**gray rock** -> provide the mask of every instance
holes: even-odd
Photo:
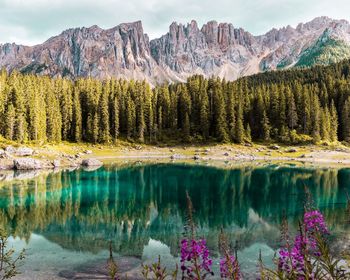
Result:
[[[84,154],[92,154],[92,151],[90,150],[86,150],[85,149]]]
[[[98,160],[93,158],[88,158],[90,159],[84,159],[81,164],[82,166],[86,167],[101,166],[104,164],[102,162]]]
[[[297,152],[297,149],[295,148],[291,148],[286,151],[289,153],[293,153]]]
[[[5,152],[12,154],[13,154],[17,151],[16,150],[13,146],[8,146],[5,148]]]
[[[229,153],[225,152],[227,153],[224,153],[224,156],[229,156]]]
[[[54,160],[52,163],[52,164],[54,167],[55,168],[59,168],[61,165],[60,160]]]
[[[179,154],[173,154],[173,156],[172,154],[170,158],[173,159],[180,159],[184,158],[184,156]]]
[[[269,149],[274,150],[279,150],[280,148],[280,146],[276,145],[273,145],[269,146]]]
[[[36,159],[30,158],[18,158],[13,161],[14,165],[14,168],[17,170],[33,170],[40,169],[44,168],[44,165],[42,161]]]
[[[194,155],[193,159],[196,160],[200,160],[201,159],[199,155]]]
[[[26,147],[20,147],[16,149],[15,154],[15,155],[20,156],[29,156],[33,155],[34,151],[33,149]]]

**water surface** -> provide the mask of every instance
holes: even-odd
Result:
[[[267,264],[271,264],[274,251],[278,247],[279,233],[279,225],[284,212],[287,216],[293,232],[303,211],[304,187],[309,188],[314,197],[315,203],[324,213],[335,236],[340,236],[350,232],[347,227],[346,191],[350,191],[350,169],[325,169],[271,166],[261,167],[245,167],[229,169],[181,164],[135,164],[129,166],[119,167],[111,165],[92,171],[77,170],[37,175],[36,178],[1,182],[0,195],[0,226],[4,227],[11,237],[10,242],[15,249],[24,247],[28,248],[26,260],[22,268],[23,274],[17,279],[73,279],[77,273],[84,275],[101,273],[108,257],[108,243],[112,241],[114,253],[131,275],[137,275],[139,266],[142,261],[152,261],[160,254],[165,263],[172,263],[177,259],[179,251],[178,245],[182,235],[186,217],[186,190],[190,194],[194,208],[194,220],[197,226],[197,234],[206,238],[212,254],[216,259],[218,250],[218,235],[222,227],[227,233],[232,244],[238,246],[241,265],[247,279],[252,278],[256,268],[256,262],[260,249]]]

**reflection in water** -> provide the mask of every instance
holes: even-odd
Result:
[[[121,168],[110,166],[91,171],[76,170],[40,175],[32,179],[3,182],[0,191],[0,226],[4,227],[12,236],[28,240],[32,233],[38,234],[68,250],[96,253],[108,248],[107,241],[112,240],[115,251],[123,255],[142,257],[145,253],[143,248],[152,248],[152,239],[166,245],[172,255],[178,254],[178,242],[181,237],[186,209],[185,191],[188,190],[192,198],[195,211],[194,215],[199,233],[208,239],[209,246],[213,252],[217,252],[217,237],[221,227],[225,228],[233,242],[238,240],[241,251],[248,250],[255,244],[266,244],[270,247],[276,248],[279,235],[279,223],[284,209],[292,225],[296,225],[303,208],[304,186],[309,187],[317,205],[324,212],[331,227],[337,232],[344,230],[342,221],[346,221],[346,189],[350,191],[350,170],[345,169],[339,170],[307,169],[272,166],[261,168],[246,167],[229,170],[201,166],[164,164],[138,165]]]

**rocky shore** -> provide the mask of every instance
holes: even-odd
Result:
[[[88,169],[95,169],[103,165],[103,163],[113,163],[121,161],[156,161],[179,162],[212,162],[244,163],[268,162],[266,163],[288,162],[331,166],[338,167],[350,166],[350,148],[340,144],[337,146],[322,146],[318,145],[300,146],[285,146],[274,144],[265,145],[261,144],[229,145],[231,144],[205,145],[201,145],[155,146],[124,143],[117,145],[104,145],[74,144],[66,143],[68,144],[49,145],[29,147],[21,146],[17,147],[11,146],[6,146],[0,149],[0,170],[7,170],[26,171],[65,168],[77,168],[82,167]]]
[[[90,167],[102,166],[104,164],[102,162],[94,158],[88,158],[87,156],[93,152],[87,150],[82,153],[73,155],[63,154],[53,154],[49,156],[44,156],[40,154],[37,150],[27,147],[20,147],[16,148],[12,146],[8,146],[4,149],[0,149],[0,170],[9,170],[28,171],[32,170],[53,169],[63,167],[78,167],[82,166],[87,168]]]

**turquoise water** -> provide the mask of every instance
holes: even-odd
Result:
[[[256,270],[256,262],[260,249],[266,263],[270,264],[279,240],[279,225],[284,212],[287,216],[293,232],[303,211],[304,187],[309,188],[314,197],[315,203],[324,213],[335,236],[341,236],[350,232],[347,226],[348,216],[346,201],[346,191],[350,191],[350,169],[325,169],[270,166],[257,168],[251,167],[224,169],[203,166],[179,164],[154,164],[146,165],[136,164],[122,167],[109,166],[93,171],[76,170],[39,175],[31,179],[27,179],[1,182],[0,195],[0,225],[11,235],[10,244],[16,249],[27,247],[27,256],[22,268],[23,274],[17,279],[71,279],[78,273],[85,275],[93,273],[102,274],[108,255],[108,244],[112,241],[114,254],[125,267],[129,275],[137,275],[140,262],[155,260],[159,254],[166,264],[174,263],[178,255],[178,245],[183,233],[184,224],[186,220],[186,190],[191,195],[194,209],[194,218],[198,235],[206,238],[213,257],[217,258],[219,233],[222,227],[227,234],[232,244],[236,244],[239,250],[239,258],[247,279],[254,279],[253,275]]]

